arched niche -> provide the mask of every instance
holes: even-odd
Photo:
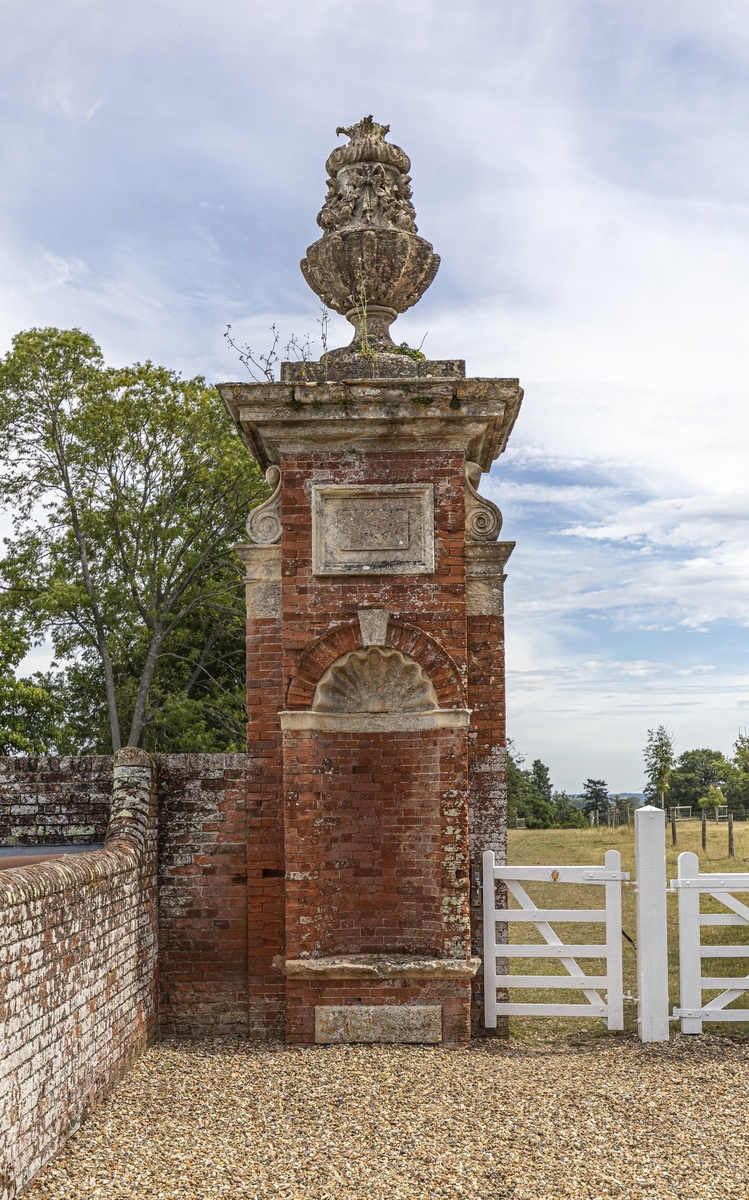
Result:
[[[322,713],[423,713],[436,711],[439,707],[438,698],[433,683],[421,665],[400,650],[379,646],[373,646],[345,653],[328,667],[316,685],[311,707],[312,711]]]

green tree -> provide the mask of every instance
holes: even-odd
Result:
[[[671,774],[669,790],[669,802],[675,806],[698,806],[701,798],[707,794],[712,785],[722,789],[732,772],[731,765],[719,751],[704,748],[684,752],[679,757],[676,765]]]
[[[61,667],[46,680],[50,691],[68,709],[67,748],[116,749],[123,744],[223,750],[241,745],[242,713],[243,603],[240,565],[232,553],[250,508],[268,493],[259,470],[242,445],[216,393],[200,377],[184,380],[175,372],[147,363],[121,369],[106,367],[98,345],[80,330],[35,329],[19,334],[0,365],[0,425],[8,453],[0,467],[0,498],[13,515],[13,534],[0,568],[5,604],[37,638],[50,638]]]
[[[563,828],[585,828],[588,823],[584,814],[565,792],[553,792],[554,825]]]
[[[592,813],[597,813],[599,817],[607,815],[609,808],[609,802],[608,787],[606,781],[587,778],[583,788],[584,803],[582,812],[588,817]]]
[[[531,781],[547,804],[552,802],[553,790],[548,767],[538,758],[532,762],[530,777]]]
[[[749,737],[745,732],[739,734],[734,746],[734,753],[730,762],[731,770],[724,789],[726,799],[734,813],[745,816],[749,810]]]
[[[716,808],[726,805],[726,799],[721,789],[713,784],[708,789],[705,795],[699,799],[698,803],[700,807],[714,812]]]
[[[626,794],[618,794],[612,798],[617,810],[618,820],[620,824],[627,823],[628,817],[631,822],[634,812],[640,805],[640,801],[638,797]]]
[[[7,628],[0,627],[0,755],[44,753],[54,745],[59,714],[57,706],[50,692],[38,678],[17,679],[14,669],[27,651],[28,643],[18,626]]]
[[[518,818],[525,820],[527,828],[551,828],[554,823],[554,808],[543,796],[533,781],[532,772],[522,768],[523,757],[517,753],[512,743],[509,743],[507,763],[508,783],[508,817],[510,825],[514,825]]]
[[[643,752],[646,776],[645,794],[649,802],[662,808],[666,807],[666,796],[669,786],[669,782],[675,759],[674,750],[674,739],[662,724],[655,729],[648,730],[646,746]]]

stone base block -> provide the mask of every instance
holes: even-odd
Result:
[[[364,1043],[422,1043],[435,1044],[442,1042],[442,1005],[367,1005],[331,1006],[317,1005],[315,1009],[315,1042],[323,1044]]]

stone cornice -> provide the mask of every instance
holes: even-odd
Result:
[[[369,712],[322,712],[315,710],[286,710],[279,713],[282,731],[319,730],[350,732],[413,732],[440,729],[452,729],[469,728],[471,712],[467,709],[438,709],[429,711]]]
[[[469,979],[475,976],[482,962],[479,957],[463,959],[442,959],[418,955],[386,954],[355,954],[330,956],[313,959],[289,959],[275,964],[283,970],[287,978],[304,979],[325,979],[346,978],[369,979],[421,978],[426,979]]]
[[[485,472],[506,446],[524,396],[517,379],[441,379],[424,377],[417,380],[381,379],[320,383],[222,383],[216,387],[246,444],[263,468],[279,463],[281,454],[346,450],[375,451],[379,448],[394,450],[451,450],[463,452]]]

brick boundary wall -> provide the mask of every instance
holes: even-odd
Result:
[[[61,757],[0,757],[0,845],[33,845],[102,843],[105,839],[110,811],[112,780],[112,756]]]
[[[243,753],[190,754],[178,753],[155,755],[159,820],[159,998],[160,1030],[163,1035],[205,1037],[248,1033],[248,886],[247,756]]]
[[[28,867],[0,871],[0,1012],[3,1054],[0,1058],[0,1200],[9,1200],[26,1186],[156,1035],[157,906],[156,901],[156,810],[151,758],[142,751],[127,748],[115,756],[109,821],[104,849]]]

